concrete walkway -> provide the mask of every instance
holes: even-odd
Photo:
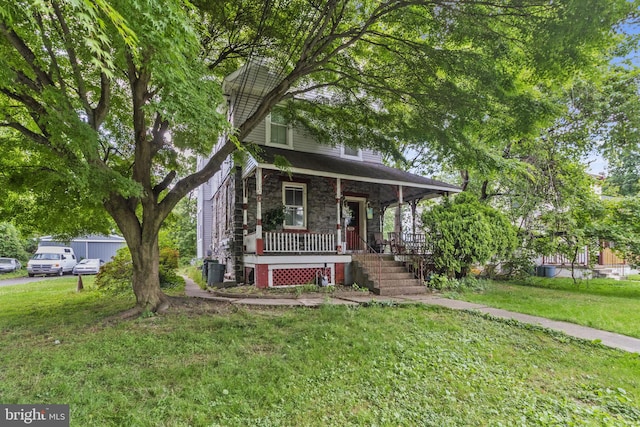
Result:
[[[435,295],[408,295],[389,297],[374,295],[352,296],[336,298],[329,298],[322,296],[315,298],[282,298],[218,297],[207,291],[203,290],[192,280],[186,278],[186,287],[185,291],[187,296],[230,303],[240,305],[269,306],[273,307],[284,306],[316,307],[323,304],[358,305],[373,302],[420,303],[445,307],[458,310],[473,310],[506,319],[514,319],[521,322],[563,332],[570,336],[590,341],[598,340],[602,345],[634,353],[640,353],[640,339],[561,321],[557,321],[535,316],[494,308],[479,304],[445,298]]]

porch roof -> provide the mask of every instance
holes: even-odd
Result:
[[[256,166],[265,169],[280,170],[274,163],[275,156],[281,156],[287,159],[291,166],[290,171],[294,173],[335,178],[394,186],[403,185],[403,201],[437,197],[449,193],[456,193],[461,191],[460,187],[440,181],[413,174],[402,170],[386,166],[382,164],[341,158],[322,154],[297,151],[265,146],[261,146],[261,159],[257,160]],[[394,188],[390,188],[384,194],[383,204],[388,205],[398,202],[398,198]]]

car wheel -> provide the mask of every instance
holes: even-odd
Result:
[[[34,277],[34,274],[28,273],[28,277]]]
[[[64,274],[64,272],[62,268],[61,268],[59,272],[58,271],[58,276],[63,276]]]

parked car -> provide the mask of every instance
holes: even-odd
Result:
[[[96,274],[99,272],[100,268],[105,262],[100,259],[82,259],[73,269],[73,274],[76,275],[83,274],[81,275],[90,274]]]
[[[0,258],[0,273],[14,272],[22,268],[20,261],[14,258],[7,258],[4,257]]]
[[[34,255],[27,263],[27,272],[29,277],[36,275],[57,275],[61,276],[66,273],[71,273],[77,262],[73,249],[70,247],[46,246],[39,246]]]

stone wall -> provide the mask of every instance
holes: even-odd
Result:
[[[335,186],[336,178],[328,178],[293,174],[290,178],[285,172],[264,171],[262,209],[263,214],[282,205],[282,182],[295,182],[307,184],[307,230],[311,232],[334,232],[336,228],[336,204],[335,197],[336,191]],[[367,219],[368,241],[372,238],[372,233],[380,231],[381,216],[380,209],[380,185],[373,183],[369,183],[350,181],[343,181],[343,193],[348,196],[365,197],[373,209],[373,219]],[[254,232],[256,224],[256,199],[255,176],[251,176],[247,180],[248,198],[248,233]]]

